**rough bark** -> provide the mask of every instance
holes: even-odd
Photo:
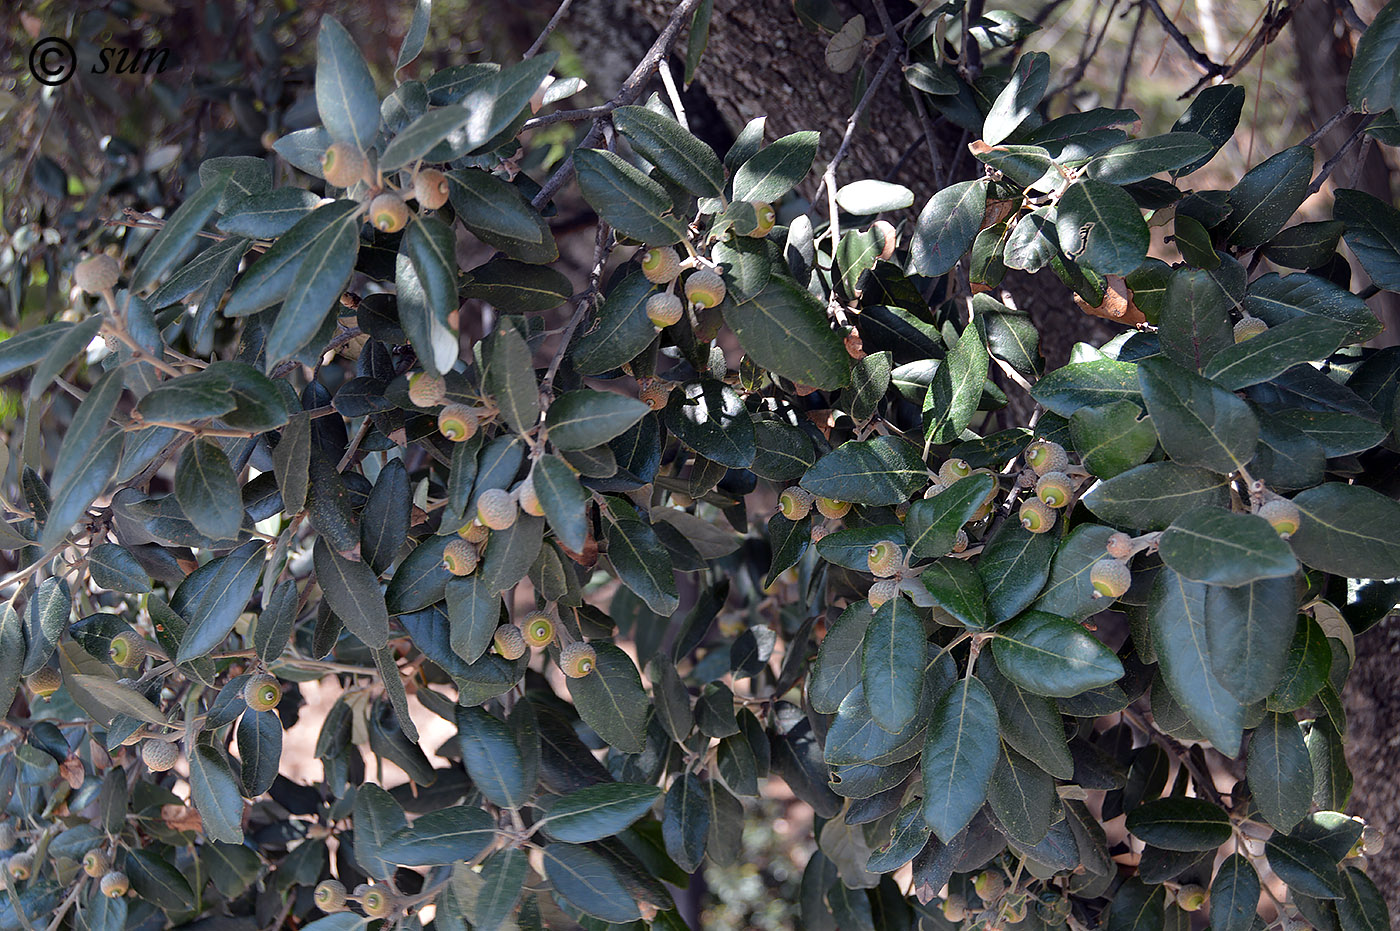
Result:
[[[1355,780],[1350,810],[1387,832],[1387,845],[1381,853],[1368,859],[1368,872],[1387,901],[1393,916],[1400,916],[1400,837],[1396,836],[1400,820],[1400,782],[1394,777],[1400,762],[1400,703],[1395,699],[1400,692],[1400,621],[1394,615],[1357,638],[1357,659],[1344,693],[1348,724],[1347,758]]]

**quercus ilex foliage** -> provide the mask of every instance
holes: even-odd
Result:
[[[639,74],[602,107],[565,110],[581,83],[559,78],[556,52],[403,76],[422,48],[430,5],[421,3],[387,98],[346,30],[328,16],[316,36],[315,126],[281,136],[269,156],[205,159],[196,188],[147,240],[110,233],[73,273],[79,310],[0,341],[0,372],[27,378],[28,417],[69,416],[56,450],[22,443],[6,465],[0,543],[16,554],[0,616],[0,695],[15,696],[0,757],[7,866],[0,927],[158,927],[221,914],[334,931],[382,920],[407,928],[684,927],[670,887],[740,854],[747,802],[781,784],[815,814],[798,909],[804,928],[1187,928],[1198,911],[1218,930],[1387,927],[1386,905],[1363,869],[1382,835],[1350,816],[1340,693],[1363,632],[1397,604],[1400,521],[1394,486],[1400,350],[1365,347],[1383,328],[1339,256],[1343,241],[1379,289],[1400,289],[1400,210],[1356,190],[1336,190],[1331,220],[1294,221],[1329,172],[1303,144],[1263,159],[1225,191],[1192,180],[1236,131],[1246,93],[1219,81],[1194,94],[1174,126],[1142,128],[1130,109],[1063,110],[1048,99],[1050,59],[1014,51],[1032,23],[952,5],[915,11],[868,48],[863,17],[830,29],[832,68],[897,81],[931,125],[969,133],[977,167],[929,192],[843,174],[844,143],[807,200],[819,134],[768,135],[755,118],[723,155],[688,130],[669,93],[642,98],[642,81],[683,35],[691,69],[701,60],[711,4],[684,0]],[[1003,284],[1009,268],[1060,278],[1086,308],[1131,307],[1138,324],[1046,372],[1034,323]],[[1392,2],[1359,41],[1348,95],[1377,144],[1395,144],[1400,6]],[[322,781],[302,785],[278,773],[310,681],[336,695],[315,741]],[[551,220],[562,197],[579,197],[598,216],[590,275],[567,276]],[[457,736],[441,747],[422,739],[412,711],[446,720]],[[573,120],[586,128],[560,155],[544,129]],[[464,241],[491,257],[461,267]]]

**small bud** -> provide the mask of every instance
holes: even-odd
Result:
[[[527,648],[524,638],[519,628],[512,624],[503,624],[496,629],[493,640],[497,652],[504,658],[512,661],[517,659],[524,654]]]
[[[164,772],[170,770],[176,764],[179,754],[179,748],[174,742],[160,739],[148,738],[142,742],[141,749],[142,759],[148,769],[154,772]]]
[[[1271,525],[1280,536],[1286,539],[1290,537],[1299,530],[1301,523],[1301,513],[1296,504],[1285,498],[1273,498],[1263,504],[1258,513],[1263,518]]]
[[[1131,585],[1131,572],[1125,564],[1113,558],[1106,558],[1095,561],[1090,570],[1090,580],[1095,598],[1104,597],[1116,599],[1125,594]]]
[[[425,209],[435,210],[446,204],[449,198],[449,184],[445,175],[437,169],[425,168],[415,174],[413,180],[415,200]]]
[[[654,376],[643,376],[638,379],[639,387],[639,399],[648,405],[654,411],[662,410],[667,404],[672,387],[671,383],[664,379]]]
[[[116,665],[125,668],[137,667],[143,663],[148,653],[147,645],[144,639],[133,631],[127,630],[119,633],[113,637],[109,644],[109,656]]]
[[[867,559],[868,567],[872,574],[880,578],[886,578],[894,575],[897,571],[902,560],[902,555],[899,545],[893,540],[884,540],[870,547],[867,553]]]
[[[591,674],[595,667],[597,658],[594,648],[589,644],[576,641],[565,646],[561,651],[559,663],[561,668],[567,677],[575,679],[583,678]]]
[[[346,889],[342,883],[334,879],[328,879],[321,882],[315,887],[314,900],[318,908],[324,912],[337,912],[344,908],[347,897]]]
[[[402,199],[396,194],[386,192],[378,195],[371,201],[369,211],[370,222],[379,232],[394,233],[404,228],[409,216],[409,209]]]
[[[269,674],[262,673],[251,676],[246,682],[243,691],[243,698],[249,708],[258,712],[269,711],[276,708],[282,697],[282,688],[277,678]]]
[[[644,276],[647,280],[655,284],[668,284],[680,275],[681,263],[675,249],[669,246],[662,246],[649,249],[642,255],[641,264]]]
[[[1261,319],[1251,316],[1246,316],[1233,326],[1233,334],[1234,342],[1238,344],[1261,334],[1268,329],[1267,324]]]
[[[354,146],[348,143],[337,142],[330,145],[323,154],[321,161],[322,173],[327,182],[337,188],[348,188],[365,179],[368,166],[365,156]]]
[[[817,497],[814,503],[819,513],[824,517],[831,520],[838,520],[844,518],[849,512],[852,506],[850,502],[846,502],[824,497]]]
[[[427,372],[418,372],[410,376],[408,382],[408,395],[413,404],[421,408],[428,408],[442,404],[446,399],[446,380],[440,376]]]
[[[129,882],[127,876],[122,872],[114,870],[105,874],[100,881],[100,890],[103,895],[109,898],[120,898],[126,895],[129,888]]]
[[[91,256],[78,264],[73,271],[74,283],[82,290],[91,295],[99,295],[114,288],[119,281],[120,271],[118,263],[111,256],[99,253]]]
[[[1068,457],[1064,447],[1057,443],[1039,438],[1027,448],[1025,454],[1026,461],[1037,474],[1042,476],[1049,472],[1062,472],[1068,465]]]
[[[1038,498],[1050,507],[1057,509],[1065,507],[1068,503],[1072,494],[1073,486],[1068,476],[1064,472],[1051,471],[1041,475],[1035,487],[1035,492]]]
[[[485,490],[477,500],[477,516],[481,523],[492,530],[503,530],[513,526],[517,519],[519,510],[517,503],[508,491],[498,488]]]
[[[723,301],[727,293],[725,283],[719,274],[709,269],[702,268],[692,273],[685,281],[685,291],[687,299],[693,308],[699,309],[715,307]]]
[[[778,508],[783,517],[790,521],[800,521],[809,514],[815,500],[812,494],[799,486],[790,486],[780,493],[778,501]]]
[[[1043,533],[1049,531],[1054,525],[1056,521],[1056,512],[1038,498],[1032,498],[1022,504],[1019,513],[1019,519],[1023,526],[1032,533]]]
[[[646,302],[646,312],[649,319],[656,327],[663,328],[673,325],[681,320],[684,314],[684,307],[680,298],[674,294],[667,292],[660,292],[651,296]]]
[[[522,635],[527,645],[536,649],[543,649],[555,640],[555,628],[553,619],[549,614],[543,611],[535,611],[526,615],[522,622]]]
[[[111,869],[111,859],[101,848],[94,848],[85,854],[82,861],[82,869],[87,876],[95,878],[101,877]]]
[[[451,442],[464,442],[472,437],[478,429],[479,417],[476,408],[461,404],[447,404],[438,414],[438,428],[440,433]]]
[[[26,681],[30,690],[39,697],[47,700],[62,686],[62,677],[58,670],[49,666],[44,666],[29,676]]]
[[[459,577],[470,575],[475,571],[479,563],[479,555],[474,544],[462,539],[457,539],[449,542],[444,548],[442,566],[453,575]]]

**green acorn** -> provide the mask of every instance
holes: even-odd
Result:
[[[396,194],[386,192],[378,195],[371,201],[369,209],[370,222],[380,232],[393,233],[403,229],[407,222],[410,212],[403,199]]]
[[[142,759],[148,769],[154,772],[164,772],[170,770],[178,760],[179,752],[178,745],[171,741],[149,738],[142,742],[141,747]]]
[[[397,904],[397,899],[388,889],[376,885],[371,887],[360,896],[360,906],[369,918],[383,918],[392,913]]]
[[[1062,472],[1068,465],[1068,456],[1063,446],[1055,442],[1043,439],[1037,439],[1026,449],[1025,458],[1027,462],[1037,475],[1043,475],[1049,472]]]
[[[938,472],[939,481],[945,485],[949,485],[972,474],[972,468],[965,460],[958,458],[950,458],[941,465]]]
[[[28,851],[24,851],[10,857],[6,862],[6,867],[15,881],[26,881],[33,875],[34,859],[34,854]]]
[[[830,520],[838,520],[843,518],[851,511],[852,503],[819,496],[815,500],[815,507],[822,516]]]
[[[1090,569],[1090,580],[1094,593],[1093,597],[1120,598],[1131,586],[1131,573],[1127,565],[1113,558],[1097,560]]]
[[[1025,501],[1021,506],[1019,513],[1019,519],[1023,526],[1032,533],[1043,533],[1049,531],[1054,525],[1056,521],[1056,512],[1038,498],[1032,498]]]
[[[475,408],[461,404],[447,404],[438,414],[438,428],[440,433],[451,442],[464,442],[472,437],[477,431],[479,423],[479,415]]]
[[[49,666],[44,666],[26,678],[27,685],[34,694],[43,699],[47,700],[62,686],[62,677],[58,670]]]
[[[108,255],[99,253],[81,261],[75,268],[73,273],[74,283],[83,291],[91,295],[99,295],[114,288],[120,279],[120,268],[115,259]]]
[[[1001,873],[993,870],[984,870],[975,877],[973,883],[974,889],[983,902],[989,904],[1000,898],[1006,889],[1006,881]]]
[[[762,202],[751,202],[750,206],[754,209],[755,217],[755,227],[741,234],[745,236],[758,238],[766,236],[774,227],[776,220],[776,213],[771,204]]]
[[[85,854],[82,861],[82,869],[87,876],[95,878],[101,877],[111,869],[111,859],[101,848],[94,848]]]
[[[1257,515],[1267,520],[1280,536],[1286,539],[1298,531],[1301,525],[1301,513],[1298,507],[1291,501],[1282,497],[1271,499],[1263,504]]]
[[[433,407],[443,403],[446,399],[446,380],[442,377],[425,371],[415,373],[408,378],[408,395],[413,404],[422,408]]]
[[[1065,507],[1068,503],[1072,494],[1073,486],[1068,476],[1062,472],[1046,472],[1040,476],[1035,487],[1035,492],[1038,498],[1050,507],[1057,509]]]
[[[476,569],[479,563],[479,555],[474,544],[460,538],[450,541],[444,548],[442,565],[453,575],[460,577],[472,574]]]
[[[243,691],[243,698],[249,708],[258,712],[269,711],[276,708],[282,696],[282,688],[278,679],[272,675],[264,673],[251,676],[246,682]]]
[[[1247,315],[1233,326],[1233,334],[1234,342],[1238,344],[1262,334],[1268,329],[1268,325],[1262,320],[1256,317]]]
[[[485,490],[477,500],[477,516],[481,523],[492,530],[504,530],[514,525],[518,516],[519,508],[515,500],[507,490],[497,488]]]
[[[493,642],[497,651],[503,658],[513,661],[517,659],[525,653],[527,648],[524,637],[519,628],[512,624],[502,624],[496,630],[493,637]]]
[[[523,638],[527,645],[536,649],[543,649],[555,640],[555,628],[553,618],[545,611],[535,611],[526,615],[522,622],[522,632]]]
[[[1124,560],[1132,556],[1133,543],[1132,539],[1128,534],[1121,532],[1115,532],[1107,539],[1105,547],[1107,554],[1117,560]]]
[[[1176,894],[1176,903],[1183,911],[1192,912],[1200,910],[1207,900],[1207,890],[1201,886],[1194,884],[1180,886]]]
[[[584,678],[593,672],[597,661],[596,653],[593,647],[587,643],[575,641],[569,644],[561,650],[559,662],[561,668],[567,677],[574,679]]]
[[[799,486],[789,486],[780,493],[778,501],[778,508],[783,517],[794,522],[802,520],[810,513],[815,500],[812,494]]]
[[[867,553],[867,560],[869,571],[874,575],[880,578],[886,578],[894,575],[897,571],[902,560],[902,555],[899,545],[893,540],[884,540],[870,547]]]
[[[432,168],[425,168],[417,172],[413,177],[414,199],[425,209],[435,210],[446,204],[449,198],[449,183],[443,172]]]
[[[868,591],[867,599],[872,608],[877,608],[898,594],[899,586],[898,580],[891,578],[881,578],[875,580]]]
[[[119,633],[113,637],[109,644],[109,655],[113,662],[124,668],[131,668],[141,665],[147,657],[148,650],[146,642],[142,637],[133,631],[127,630]]]
[[[694,310],[715,307],[723,301],[727,292],[723,278],[715,271],[702,268],[692,273],[685,281],[685,291],[687,300]]]
[[[675,249],[669,246],[662,246],[649,249],[642,255],[641,264],[644,276],[649,281],[655,284],[668,284],[680,275],[681,267],[680,259]]]
[[[656,327],[663,328],[668,327],[680,321],[685,313],[681,298],[669,292],[660,292],[651,296],[646,302],[646,312],[649,319]]]
[[[956,894],[951,894],[942,902],[941,909],[945,919],[956,924],[960,923],[968,917],[968,909],[966,900],[963,896]]]
[[[334,879],[322,880],[315,888],[314,900],[318,908],[324,912],[335,912],[340,911],[344,908],[347,897],[346,889],[342,883]]]
[[[365,179],[368,166],[365,156],[353,145],[342,142],[336,142],[327,147],[321,158],[322,174],[326,181],[336,188],[348,188]]]

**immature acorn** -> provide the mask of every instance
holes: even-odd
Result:
[[[654,411],[659,411],[666,407],[672,387],[670,381],[654,376],[642,376],[638,378],[639,392],[639,399],[648,405]]]
[[[502,624],[496,630],[492,639],[497,652],[505,659],[513,661],[517,659],[525,653],[527,649],[525,639],[519,628],[512,624]]]
[[[313,898],[318,908],[324,912],[335,912],[340,911],[344,908],[347,897],[345,886],[336,879],[327,879],[319,883],[315,888]]]
[[[702,268],[692,273],[685,281],[685,291],[687,299],[693,309],[701,309],[715,307],[723,301],[727,292],[723,278],[713,270]]]
[[[765,237],[773,228],[776,221],[776,213],[771,204],[762,202],[751,202],[750,206],[753,208],[755,216],[755,226],[741,235],[754,238]]]
[[[883,540],[870,547],[867,552],[867,562],[869,570],[872,574],[880,578],[886,578],[895,575],[898,570],[902,556],[899,545],[895,541],[889,540]]]
[[[1035,489],[1036,496],[1051,508],[1062,508],[1067,505],[1072,494],[1073,487],[1068,475],[1062,472],[1046,472],[1038,479]]]
[[[457,532],[459,537],[470,543],[480,544],[485,542],[489,536],[489,529],[474,519],[459,528]]]
[[[831,528],[825,525],[819,524],[813,524],[810,533],[811,542],[814,544],[819,542],[827,536],[831,532]]]
[[[120,871],[113,870],[105,874],[100,881],[100,890],[103,895],[109,898],[120,898],[126,895],[129,889],[129,882],[126,874]]]
[[[1095,561],[1090,570],[1090,580],[1094,598],[1106,597],[1115,599],[1121,597],[1131,586],[1131,572],[1127,565],[1113,558],[1106,558]]]
[[[508,491],[497,488],[483,491],[477,501],[477,516],[481,523],[492,530],[504,530],[514,525],[517,519],[519,510],[517,503]]]
[[[100,253],[81,261],[75,268],[73,275],[74,283],[83,291],[91,295],[99,295],[114,288],[119,281],[120,269],[115,259],[108,255]]]
[[[800,521],[809,514],[813,506],[815,498],[811,493],[799,486],[789,486],[780,493],[778,500],[778,508],[783,517],[790,521]]]
[[[942,903],[941,908],[943,915],[950,923],[960,923],[968,917],[968,909],[966,900],[962,895],[950,894]]]
[[[392,913],[397,904],[397,899],[388,889],[376,885],[371,887],[361,895],[359,899],[361,908],[369,918],[383,918]]]
[[[1025,458],[1027,463],[1037,474],[1042,476],[1050,472],[1062,472],[1068,465],[1068,456],[1063,446],[1055,442],[1043,439],[1037,439],[1025,450]]]
[[[438,414],[438,428],[440,433],[451,442],[464,442],[472,437],[477,431],[479,424],[479,416],[476,409],[470,406],[461,404],[447,404]]]
[[[677,295],[667,292],[661,292],[651,296],[646,302],[646,312],[649,319],[656,327],[663,328],[673,325],[681,320],[684,314],[684,307],[682,301]]]
[[[868,591],[867,598],[872,608],[877,608],[898,594],[899,584],[897,580],[892,578],[885,578],[874,581]]]
[[[62,677],[58,670],[49,666],[44,666],[26,678],[26,682],[31,691],[39,697],[47,700],[62,686]]]
[[[179,752],[178,745],[174,742],[160,739],[148,738],[141,743],[141,757],[147,768],[153,772],[164,772],[170,770],[178,760]]]
[[[974,889],[983,902],[989,904],[999,898],[1006,891],[1006,882],[1001,873],[991,870],[984,870],[975,877],[973,883]]]
[[[822,516],[830,520],[838,520],[844,518],[849,512],[852,506],[850,502],[841,501],[834,499],[820,496],[815,499],[815,507]]]
[[[577,679],[586,677],[592,673],[596,664],[596,652],[592,646],[584,642],[578,641],[569,644],[560,651],[559,665],[567,677]]]
[[[1272,498],[1263,504],[1257,514],[1266,520],[1280,536],[1286,539],[1298,531],[1301,525],[1301,513],[1296,504],[1285,498]]]
[[[526,615],[522,622],[522,635],[525,642],[529,647],[536,649],[543,649],[555,640],[555,628],[553,618],[545,611],[533,611]]]
[[[23,881],[28,879],[32,876],[34,863],[34,855],[27,850],[10,857],[6,862],[6,867],[15,881]]]
[[[1261,334],[1267,330],[1268,326],[1262,319],[1247,315],[1234,325],[1233,330],[1234,342],[1238,344]]]
[[[1105,547],[1107,554],[1117,560],[1128,559],[1132,554],[1133,543],[1132,539],[1128,534],[1121,532],[1115,532],[1107,539]]]
[[[472,574],[479,565],[479,555],[474,545],[466,540],[460,538],[450,541],[444,548],[442,566],[454,576],[460,577]]]
[[[675,249],[669,246],[661,246],[648,249],[641,257],[641,267],[645,278],[655,284],[668,284],[680,275],[681,262]]]
[[[148,650],[146,642],[140,635],[133,631],[127,630],[119,633],[112,638],[109,644],[109,655],[113,662],[124,668],[131,668],[141,665],[147,656]]]
[[[1198,884],[1188,884],[1180,887],[1176,893],[1176,903],[1184,912],[1194,912],[1200,910],[1207,900],[1207,890]]]
[[[515,490],[520,509],[531,516],[544,517],[544,508],[539,499],[533,480],[533,472],[530,472]]]
[[[111,869],[111,858],[100,848],[93,848],[84,855],[82,862],[82,869],[87,876],[95,878],[101,877]]]
[[[269,711],[276,708],[282,697],[282,688],[278,679],[273,675],[262,673],[251,676],[246,682],[243,691],[243,698],[249,708],[258,712]]]
[[[1038,498],[1030,498],[1023,503],[1019,511],[1019,518],[1022,525],[1029,531],[1033,533],[1043,533],[1049,531],[1054,525],[1056,521],[1056,512],[1044,502]]]
[[[390,233],[399,231],[406,225],[409,215],[409,210],[403,199],[396,194],[387,192],[378,195],[371,201],[369,209],[370,222],[379,232]]]
[[[414,197],[422,208],[435,210],[446,204],[449,198],[449,182],[443,172],[432,168],[426,168],[418,171],[413,177]]]
[[[322,173],[327,182],[337,188],[348,188],[365,179],[369,162],[356,146],[342,142],[336,142],[327,147],[321,158]]]
[[[938,471],[938,480],[945,485],[949,485],[972,474],[973,469],[966,461],[960,458],[950,458],[941,465]]]
[[[408,395],[413,404],[421,408],[433,407],[443,403],[446,399],[446,380],[440,376],[425,371],[410,375],[408,381]]]

